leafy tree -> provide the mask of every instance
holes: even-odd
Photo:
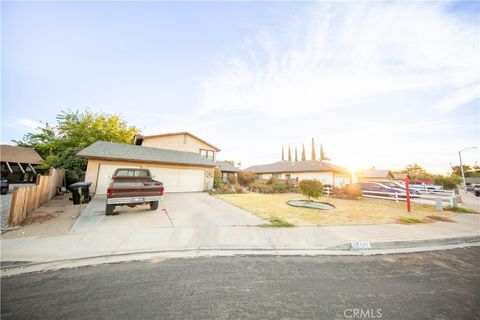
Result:
[[[112,115],[103,113],[95,113],[88,110],[82,112],[69,110],[63,111],[56,116],[57,124],[51,127],[47,122],[43,127],[39,127],[35,133],[28,133],[19,141],[13,140],[20,146],[29,147],[35,149],[45,160],[43,167],[46,168],[53,167],[66,169],[70,177],[77,178],[86,170],[87,161],[76,156],[77,152],[97,141],[104,141],[124,143],[132,144],[134,135],[138,133],[138,129],[133,126],[128,126],[126,122],[116,115]]]
[[[480,177],[480,168],[476,163],[474,166],[464,165],[463,166],[465,177]],[[456,175],[461,177],[462,176],[461,169],[460,165],[456,165],[451,167],[453,174],[457,174]]]
[[[453,189],[457,187],[461,182],[462,180],[458,175],[454,174],[450,176],[437,175],[433,178],[435,179],[435,184],[443,186],[444,189]]]
[[[430,174],[424,169],[419,165],[416,163],[412,164],[408,164],[404,169],[399,171],[399,173],[404,173],[408,174],[409,178],[412,180],[429,180],[434,178],[432,174]]]
[[[301,181],[300,180],[299,187],[303,195],[307,197],[308,201],[311,201],[311,198],[319,198],[323,191],[323,184],[319,181],[315,179],[313,180],[306,179]]]

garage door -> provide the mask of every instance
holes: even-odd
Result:
[[[118,168],[140,168],[140,166],[123,165],[119,164],[118,165],[112,164],[100,164],[97,180],[96,194],[106,194],[106,191],[108,187],[110,180],[109,176],[110,177],[113,175],[114,171]]]
[[[196,192],[205,190],[204,181],[205,183],[205,170],[189,169],[177,169],[171,168],[151,167],[147,167],[150,169],[155,180],[162,181],[165,188],[165,192]]]

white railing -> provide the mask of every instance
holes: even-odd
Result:
[[[330,187],[324,187],[323,192],[324,194],[330,196],[333,192],[332,193],[332,188]]]
[[[452,203],[452,199],[456,198],[455,190],[441,190],[443,191],[429,192],[420,192],[420,194],[414,194],[410,193],[410,200],[414,202],[417,200],[424,200],[427,202],[432,201],[428,204],[435,204],[438,198],[443,202],[447,202]],[[389,200],[398,202],[401,201],[406,201],[406,193],[399,193],[380,191],[362,191],[362,196],[366,198],[371,198]],[[325,187],[323,191],[324,194],[329,196],[333,193],[331,187]]]

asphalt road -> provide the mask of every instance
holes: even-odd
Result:
[[[270,257],[265,256],[194,258],[122,263],[62,270],[2,278],[1,287],[1,319],[214,319],[437,319],[480,319],[480,247],[424,253],[381,256],[351,257]]]

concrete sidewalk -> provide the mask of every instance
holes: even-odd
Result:
[[[316,250],[349,249],[351,242],[371,242],[373,248],[375,244],[396,243],[405,243],[405,241],[418,241],[427,243],[433,240],[449,240],[468,237],[472,241],[480,241],[480,214],[460,214],[453,219],[457,222],[437,222],[429,224],[407,225],[392,224],[380,225],[277,228],[266,228],[255,226],[230,226],[162,227],[154,226],[140,230],[136,229],[103,230],[73,233],[63,236],[43,238],[35,237],[1,240],[2,262],[13,261],[44,262],[138,253],[179,251],[218,250],[263,250],[276,252],[286,250]]]

